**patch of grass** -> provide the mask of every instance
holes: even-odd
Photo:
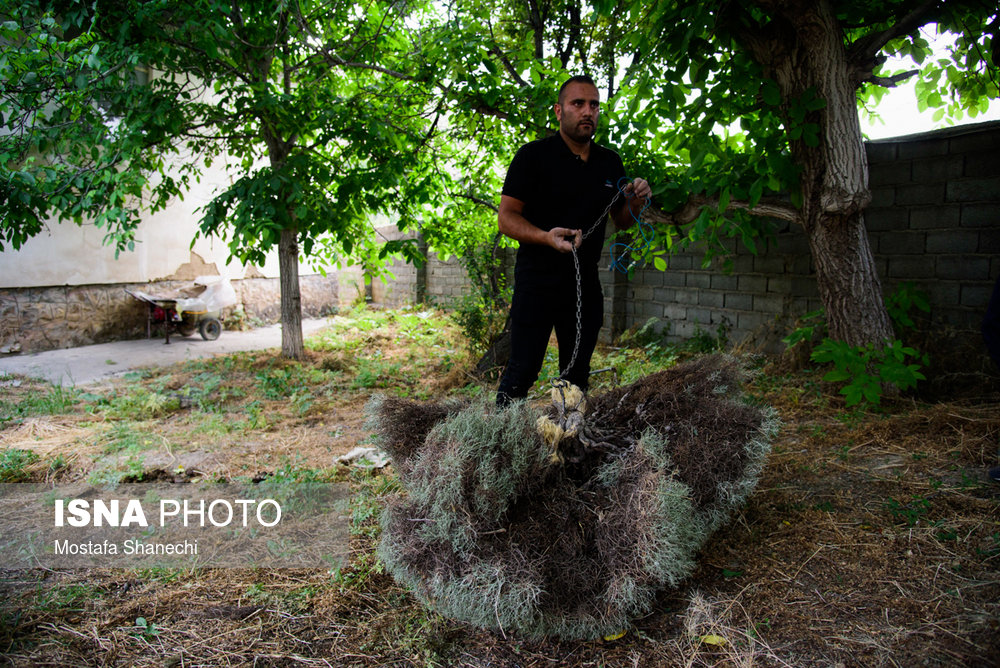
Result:
[[[307,340],[308,349],[321,353],[337,353],[336,359],[326,358],[321,364],[346,373],[348,387],[355,390],[383,389],[402,396],[428,398],[432,395],[425,385],[448,374],[469,358],[454,321],[441,311],[428,309],[420,310],[405,309],[389,311],[368,309],[360,307],[332,319],[330,327]]]
[[[318,587],[312,584],[292,588],[284,587],[268,587],[261,583],[254,583],[247,588],[243,596],[245,601],[287,614],[296,615],[304,613],[311,609],[313,600],[317,593]]]
[[[149,436],[148,432],[138,431],[134,424],[130,422],[113,422],[101,439],[104,443],[102,449],[105,454],[114,454],[121,453],[136,454],[153,446],[154,442]]]
[[[73,612],[84,611],[87,601],[98,599],[104,594],[99,587],[90,583],[68,583],[68,584],[46,587],[39,586],[35,596],[34,605],[39,611],[50,612],[56,611]]]
[[[43,415],[59,415],[73,412],[79,400],[79,393],[75,389],[54,385],[47,385],[39,389],[30,387],[24,391],[14,393],[9,397],[0,398],[0,428],[8,423],[17,423],[28,417]],[[8,394],[5,388],[4,395]]]
[[[904,503],[890,497],[886,504],[888,510],[897,523],[903,523],[910,527],[917,526],[930,510],[930,501],[922,496],[914,495],[909,502]]]
[[[116,457],[103,460],[93,469],[87,477],[87,482],[93,485],[112,488],[122,483],[131,482],[142,482],[145,473],[144,456],[131,446],[127,446],[127,449],[123,450],[125,457]]]
[[[378,359],[367,359],[363,358],[358,360],[356,375],[352,381],[351,386],[356,389],[387,388],[405,379],[400,364]]]
[[[351,503],[351,534],[373,539],[379,535],[380,529],[378,519],[381,513],[384,503],[383,497],[398,492],[401,488],[398,478],[394,474],[373,472],[363,469],[352,469],[351,480],[356,490]]]
[[[226,383],[225,376],[218,372],[207,371],[198,374],[189,380],[178,390],[178,394],[202,411],[218,411],[225,405],[233,400],[242,398],[247,394],[240,388],[231,386]]]

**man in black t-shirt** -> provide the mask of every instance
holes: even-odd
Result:
[[[511,313],[511,357],[500,383],[497,398],[498,405],[526,397],[542,366],[549,337],[554,327],[559,344],[559,367],[564,378],[586,391],[592,354],[603,319],[603,299],[598,274],[598,263],[604,243],[604,231],[608,212],[619,229],[629,228],[651,194],[649,184],[641,177],[624,185],[625,171],[618,153],[592,142],[599,115],[599,95],[592,78],[577,75],[563,84],[554,108],[560,132],[522,146],[511,163],[503,187],[498,219],[500,232],[519,241]],[[577,312],[577,279],[573,253],[577,249],[582,297],[579,330]],[[623,195],[612,204],[621,184]]]

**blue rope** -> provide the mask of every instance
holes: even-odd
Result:
[[[651,225],[641,220],[641,215],[651,204],[651,198],[647,198],[645,203],[638,213],[631,211],[630,200],[636,198],[634,193],[625,193],[622,181],[628,182],[628,176],[620,178],[617,185],[620,194],[625,195],[630,213],[637,224],[637,228],[643,243],[638,248],[629,243],[617,242],[610,246],[611,264],[608,270],[616,270],[626,275],[638,262],[635,256],[642,257],[651,246],[655,237],[655,231]],[[638,239],[634,239],[632,243],[638,243]],[[629,260],[627,265],[625,259]]]

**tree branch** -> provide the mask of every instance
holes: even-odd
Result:
[[[455,193],[454,196],[458,198],[467,199],[477,204],[490,208],[495,212],[499,212],[498,206],[491,202],[478,197],[469,193]]]
[[[933,15],[939,4],[939,0],[926,0],[891,26],[885,30],[868,33],[857,40],[848,48],[848,61],[856,67],[863,68],[874,62],[878,54],[885,45],[893,39],[911,33],[933,20]]]
[[[675,211],[669,212],[658,209],[650,208],[643,215],[656,224],[686,225],[697,219],[702,209],[706,207],[718,208],[719,202],[718,198],[710,198],[692,194],[684,205]],[[748,202],[742,201],[731,201],[726,210],[742,210],[756,216],[775,218],[792,222],[801,222],[801,212],[786,201],[770,198],[762,198],[755,206],[750,207]]]
[[[861,79],[869,81],[874,84],[889,88],[897,86],[900,82],[919,74],[919,70],[913,69],[888,77],[879,77],[872,74],[866,79]]]

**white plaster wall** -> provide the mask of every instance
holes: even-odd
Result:
[[[51,219],[43,232],[29,240],[18,250],[7,249],[0,253],[0,288],[15,288],[147,282],[171,278],[181,266],[191,261],[193,251],[204,263],[216,265],[217,273],[232,279],[255,277],[277,278],[279,274],[277,251],[270,253],[262,267],[245,267],[238,262],[228,263],[229,252],[226,239],[200,237],[192,248],[191,243],[198,231],[199,210],[232,181],[241,168],[237,161],[230,168],[225,156],[219,156],[208,170],[203,167],[201,178],[183,198],[176,198],[157,214],[147,214],[137,228],[135,251],[122,251],[116,258],[114,248],[103,244],[104,230],[85,222],[81,227],[71,221],[60,223]],[[299,273],[304,276],[316,274],[315,269],[302,262]],[[191,156],[179,156],[175,160],[198,159]],[[203,92],[210,100],[212,93],[209,89]]]
[[[201,180],[182,199],[176,198],[162,211],[146,216],[137,229],[135,251],[122,251],[116,259],[114,249],[102,243],[106,231],[91,224],[79,226],[72,222],[49,222],[45,231],[31,239],[18,250],[6,250],[0,254],[0,287],[8,288],[149,282],[172,277],[181,266],[191,261],[193,252],[206,263],[215,265],[219,274],[235,280],[249,276],[273,278],[279,275],[277,253],[272,251],[263,267],[247,268],[237,262],[227,263],[229,251],[226,239],[200,237],[191,248],[191,242],[198,230],[199,209],[212,199],[215,193],[230,183],[230,177],[224,160],[219,160],[203,173]],[[301,264],[300,275],[317,273],[305,264]]]

